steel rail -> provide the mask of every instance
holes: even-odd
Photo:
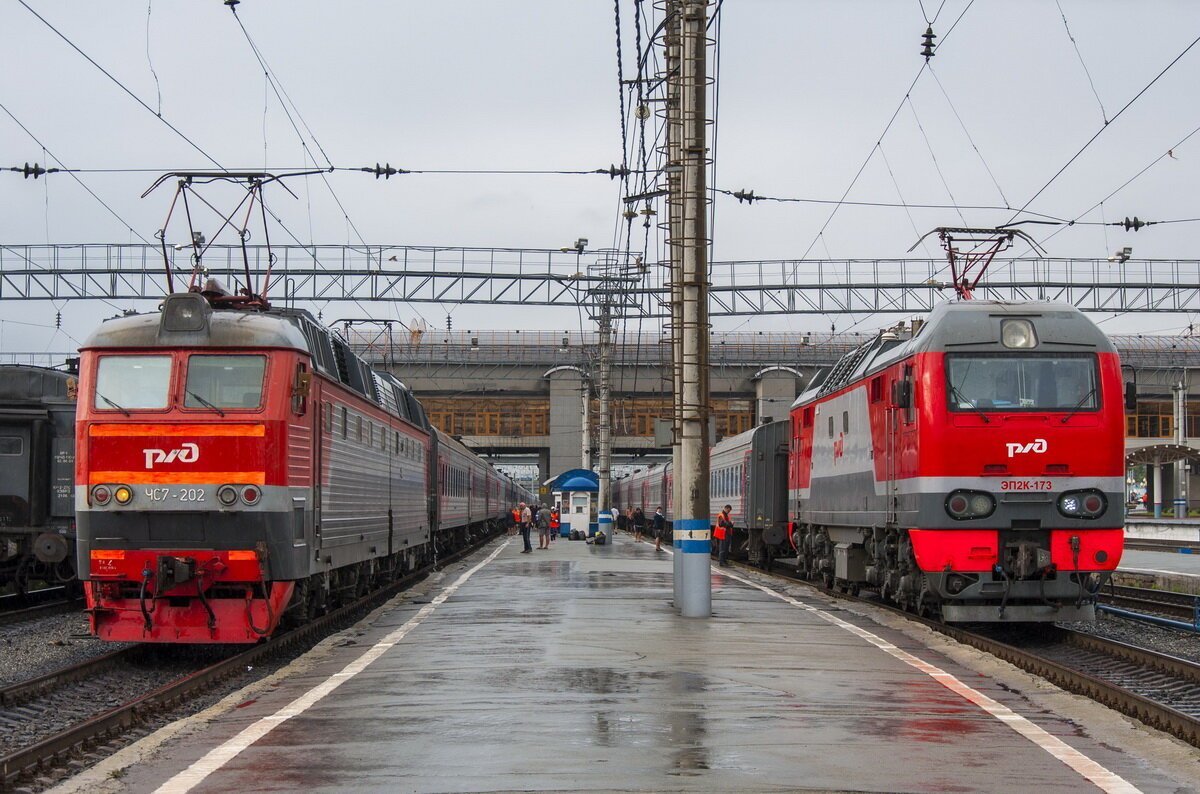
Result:
[[[327,631],[336,630],[357,620],[364,614],[449,563],[455,562],[485,545],[497,536],[489,533],[484,539],[461,550],[441,558],[436,563],[389,583],[358,600],[315,619],[301,626],[185,676],[150,693],[146,694],[0,759],[0,786],[9,785],[26,774],[51,764],[63,754],[92,745],[146,722],[154,716],[175,707],[188,698],[237,673],[245,670],[248,664],[302,644]]]

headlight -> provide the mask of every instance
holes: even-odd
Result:
[[[218,501],[224,506],[229,507],[236,503],[238,498],[238,493],[236,488],[231,485],[223,485],[218,489],[217,494]]]
[[[132,501],[133,495],[132,489],[124,484],[116,488],[113,492],[113,497],[118,504],[123,505],[127,505]]]
[[[1004,347],[1009,348],[1033,348],[1037,346],[1038,342],[1037,336],[1031,321],[1027,319],[1009,319],[1001,321],[1001,340]]]
[[[92,498],[94,503],[101,505],[107,504],[111,498],[111,492],[107,485],[96,485],[92,491]]]
[[[948,515],[957,520],[963,520],[985,518],[994,512],[996,503],[994,497],[986,492],[961,489],[950,492],[945,502],[945,508]]]
[[[1107,500],[1102,492],[1091,489],[1064,492],[1058,499],[1058,509],[1062,515],[1072,518],[1095,519],[1102,515],[1107,510]]]

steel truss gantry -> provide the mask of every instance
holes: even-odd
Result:
[[[669,314],[669,288],[661,266],[647,267],[644,275],[619,285],[597,271],[597,263],[613,252],[543,249],[325,245],[312,247],[274,246],[271,295],[275,301],[513,304],[596,307],[612,303],[617,290],[626,316],[665,317]],[[924,312],[952,295],[946,261],[939,259],[846,259],[838,260],[770,260],[713,262],[710,268],[710,315],[717,316],[780,314],[911,314]],[[1200,260],[1133,260],[1112,263],[1102,259],[1016,258],[995,260],[975,292],[978,299],[1062,301],[1093,312],[1200,312]],[[54,244],[50,245],[0,245],[0,300],[133,300],[154,298],[167,292],[160,248],[141,244]],[[232,283],[245,272],[241,246],[211,246],[203,259],[208,274]],[[260,277],[267,271],[267,247],[249,246],[249,272]],[[188,250],[170,250],[175,274],[190,274],[192,267]]]

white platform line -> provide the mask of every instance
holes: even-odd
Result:
[[[953,675],[905,651],[867,630],[847,622],[829,613],[721,568],[720,573],[791,605],[810,612],[830,623],[863,639],[897,659],[924,673],[948,689],[974,704],[1053,756],[1106,792],[1113,794],[1141,794],[1139,789],[1019,714],[962,682]]]
[[[273,714],[263,718],[245,728],[238,734],[214,749],[160,786],[156,791],[165,794],[182,794],[189,791],[250,746],[287,720],[299,715],[328,695],[341,685],[361,672],[423,622],[463,584],[473,575],[497,557],[512,541],[506,541],[485,559],[464,573],[454,582],[423,607],[407,622],[393,631],[342,669]]]

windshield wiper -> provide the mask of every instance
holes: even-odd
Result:
[[[960,409],[965,404],[979,414],[983,419],[985,423],[990,423],[990,419],[982,409],[977,406],[960,392],[957,387],[951,384],[950,387],[952,399],[958,399]]]
[[[187,394],[195,399],[205,406],[217,412],[221,417],[225,417],[225,412],[209,401],[200,395],[192,391],[188,391]]]
[[[1096,393],[1096,389],[1094,386],[1069,412],[1066,416],[1062,418],[1061,423],[1065,423],[1078,412],[1085,402],[1087,402]]]
[[[109,398],[96,391],[95,395],[119,411],[127,417],[131,416],[130,412],[126,409]]]

